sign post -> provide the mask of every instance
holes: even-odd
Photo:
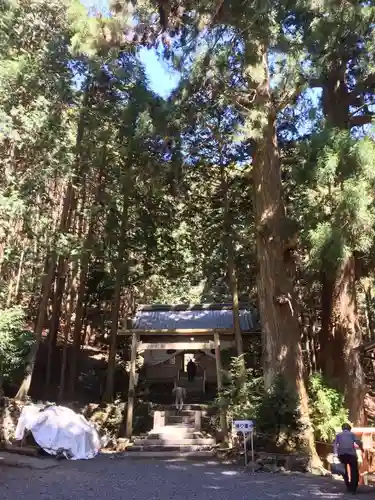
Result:
[[[254,443],[253,439],[254,423],[252,420],[234,420],[233,423],[234,430],[238,433],[242,433],[243,437],[244,445],[244,454],[245,468],[247,465],[247,443],[250,438],[252,460],[254,463]]]

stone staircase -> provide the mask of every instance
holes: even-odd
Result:
[[[189,395],[194,394],[200,394],[204,392],[204,387],[203,387],[205,383],[203,375],[197,375],[192,382],[188,380],[188,375],[184,372],[180,371],[178,380],[176,380],[176,383],[182,387],[186,388],[187,391]]]
[[[201,420],[204,413],[199,407],[189,406],[181,411],[177,411],[172,407],[159,411],[154,411],[154,422],[153,429],[149,432],[147,436],[134,439],[133,446],[127,451],[136,452],[177,452],[182,453],[203,452],[211,451],[216,443],[213,438],[204,436],[201,431]]]

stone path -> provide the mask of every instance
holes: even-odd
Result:
[[[5,500],[118,500],[122,499],[137,500],[267,500],[275,499],[282,500],[338,500],[346,498],[374,498],[374,490],[370,491],[365,489],[356,496],[348,496],[344,491],[343,484],[327,479],[305,477],[301,475],[286,476],[263,473],[252,474],[233,467],[204,462],[187,462],[175,460],[155,460],[119,458],[111,459],[109,455],[98,457],[94,460],[74,462],[60,462],[58,467],[42,470],[34,470],[0,466],[0,499]]]

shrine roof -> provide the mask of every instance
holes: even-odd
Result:
[[[144,330],[208,329],[229,329],[234,328],[233,321],[233,312],[231,304],[218,304],[173,305],[164,305],[142,306],[139,307],[133,320],[133,329]],[[240,311],[239,311],[241,331],[250,331],[256,329],[258,324],[258,313],[256,309],[246,304],[240,304]]]

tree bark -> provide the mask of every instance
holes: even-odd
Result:
[[[17,275],[15,291],[14,294],[15,298],[15,302],[18,303],[19,299],[19,294],[21,279],[22,274],[23,266],[25,251],[26,250],[22,249],[20,257],[18,271]]]
[[[373,301],[371,293],[371,286],[369,286],[371,285],[365,286],[365,304],[367,317],[368,327],[368,331],[369,341],[373,340],[374,338],[374,333],[375,323],[373,311],[373,307],[372,303]]]
[[[345,396],[346,405],[349,410],[350,421],[357,425],[365,424],[364,404],[365,388],[364,375],[359,353],[355,350],[362,342],[361,332],[357,327],[357,316],[355,262],[354,256],[349,254],[338,267],[333,278],[323,281],[323,289],[330,298],[323,304],[325,320],[322,324],[321,341],[325,343],[320,346],[324,353],[323,360],[323,372]]]
[[[66,382],[67,362],[69,346],[69,336],[73,311],[74,304],[77,290],[76,291],[77,285],[76,281],[77,271],[77,264],[75,263],[69,285],[69,293],[66,304],[65,321],[63,334],[64,336],[64,341],[62,353],[61,367],[60,374],[59,391],[58,400],[61,401],[64,399]]]
[[[85,240],[80,264],[79,283],[77,295],[77,300],[75,314],[75,321],[73,335],[73,343],[72,354],[69,365],[69,386],[68,391],[71,397],[74,395],[77,372],[77,365],[82,342],[81,343],[82,334],[83,320],[85,308],[85,301],[87,289],[87,276],[90,260],[90,250],[92,246],[96,227],[96,215],[95,210],[99,203],[104,188],[105,172],[106,144],[103,147],[103,159],[95,185],[97,186],[90,216],[89,226]]]
[[[53,299],[52,313],[50,323],[50,327],[48,337],[48,348],[46,374],[44,391],[46,398],[48,393],[51,382],[52,376],[53,357],[55,353],[59,328],[60,328],[60,323],[61,307],[65,286],[67,267],[67,259],[61,255],[58,260],[57,270],[57,274],[55,282],[55,291]]]
[[[236,344],[237,356],[243,355],[243,342],[241,328],[240,324],[239,307],[238,287],[237,276],[235,261],[234,243],[233,240],[229,190],[228,176],[224,165],[221,163],[220,168],[221,182],[221,186],[224,198],[224,214],[223,218],[224,226],[224,241],[227,252],[227,269],[232,299],[233,322]]]
[[[127,263],[125,255],[127,247],[128,214],[129,208],[129,167],[127,172],[123,174],[123,198],[120,231],[120,237],[118,257],[116,266],[115,285],[112,307],[110,342],[107,373],[105,389],[103,397],[103,401],[112,401],[114,393],[114,385],[116,365],[117,337],[118,325],[120,312],[121,294],[124,278],[127,268]]]
[[[312,429],[310,424],[307,392],[305,387],[301,338],[294,288],[294,263],[291,261],[287,245],[288,235],[282,233],[287,225],[282,193],[281,169],[276,132],[276,113],[271,97],[270,80],[266,50],[262,48],[260,57],[264,79],[258,90],[258,99],[259,109],[262,114],[262,130],[258,132],[261,139],[256,142],[255,156],[253,160],[253,180],[258,266],[258,292],[262,333],[264,378],[266,389],[271,387],[277,375],[282,375],[299,397],[302,420],[306,425],[305,441],[309,449],[312,463],[317,465],[321,464],[316,452]]]
[[[15,397],[16,400],[24,400],[28,394],[30,387],[37,354],[41,340],[46,317],[46,311],[52,282],[54,277],[56,260],[53,253],[49,261],[47,271],[44,275],[38,314],[34,332],[34,343],[31,348],[27,358],[24,377],[19,389]]]
[[[54,277],[57,260],[57,252],[53,247],[47,259],[47,271],[44,276],[40,303],[34,332],[35,342],[32,347],[27,359],[24,378],[17,394],[15,398],[23,400],[28,394],[30,387],[37,354],[41,340],[52,282]],[[88,102],[90,81],[88,80],[86,86],[76,134],[76,152],[74,177],[80,177],[79,174],[81,166],[81,150],[85,127]],[[73,180],[69,180],[64,197],[62,212],[59,221],[58,233],[64,233],[68,230],[72,216],[72,210],[75,200],[75,193]]]
[[[321,272],[322,290],[322,328],[319,336],[320,348],[320,364],[326,377],[334,383],[345,395],[346,404],[349,409],[350,420],[357,425],[363,424],[365,416],[364,409],[365,380],[364,373],[360,358],[357,352],[353,350],[361,341],[361,334],[357,325],[356,287],[355,256],[351,253],[345,257],[341,263],[323,263]],[[342,63],[338,66],[333,68],[326,78],[324,83],[322,96],[323,110],[329,124],[333,127],[343,130],[347,130],[351,127],[349,103],[345,72],[346,64]]]

